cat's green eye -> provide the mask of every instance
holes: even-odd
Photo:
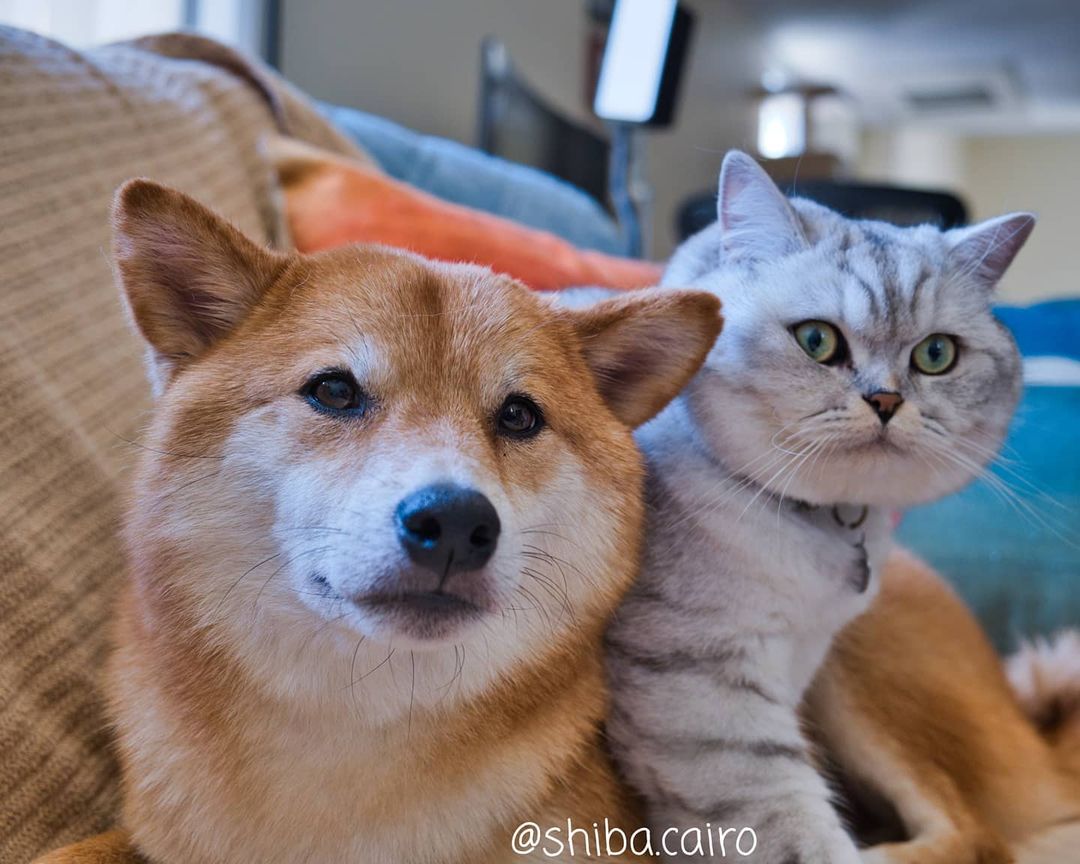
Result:
[[[911,355],[912,366],[920,372],[929,375],[941,375],[951,370],[955,364],[958,354],[957,344],[954,338],[945,334],[936,333],[927,337],[914,348]]]
[[[844,346],[843,338],[834,326],[824,321],[812,320],[796,324],[792,331],[795,338],[801,348],[813,359],[819,363],[826,364],[843,360]]]

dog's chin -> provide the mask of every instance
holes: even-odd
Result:
[[[438,586],[419,576],[418,572],[407,568],[396,579],[382,580],[379,587],[355,590],[336,585],[319,570],[308,574],[306,588],[302,595],[306,605],[329,619],[342,621],[366,637],[414,648],[435,647],[458,643],[496,609],[493,587],[484,573],[458,574],[467,577],[462,584]]]
[[[352,602],[377,635],[403,640],[414,647],[438,646],[459,641],[469,630],[478,625],[487,613],[474,601],[457,594],[438,590],[364,594],[353,598]]]

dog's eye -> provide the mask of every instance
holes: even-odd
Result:
[[[499,433],[509,437],[522,438],[532,437],[542,429],[544,422],[540,409],[533,401],[524,396],[512,395],[505,400],[498,414],[497,425]]]
[[[302,392],[316,408],[333,412],[361,412],[366,404],[366,396],[350,373],[343,371],[332,371],[319,374],[309,381]]]

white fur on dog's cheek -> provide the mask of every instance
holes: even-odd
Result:
[[[174,534],[199,540],[191,554],[206,562],[206,583],[195,586],[207,627],[220,629],[222,639],[265,688],[283,698],[325,701],[357,700],[356,709],[374,721],[390,721],[418,705],[443,705],[478,694],[516,662],[535,656],[623,586],[597,586],[597,574],[625,571],[615,539],[625,518],[607,489],[590,485],[588,468],[563,447],[554,447],[543,488],[528,493],[510,492],[478,462],[470,462],[465,444],[452,438],[378,441],[351,466],[338,457],[282,459],[295,450],[292,404],[262,408],[242,418],[228,440],[217,473],[202,486],[191,486],[190,507],[178,507]],[[345,597],[400,569],[407,561],[397,538],[393,512],[401,499],[424,486],[444,481],[477,488],[494,503],[503,529],[489,569],[496,581],[502,611],[487,615],[450,644],[418,645],[403,636],[387,634]],[[315,569],[330,583],[334,595],[320,596],[311,578]]]
[[[551,559],[526,558],[525,563],[538,577],[525,576],[521,583],[544,604],[548,619],[542,625],[574,626],[576,613],[589,601],[603,604],[607,591],[595,582],[596,574],[620,571],[615,564],[626,551],[618,548],[617,540],[625,515],[617,511],[610,495],[606,490],[589,486],[590,473],[582,462],[569,453],[562,453],[552,458],[550,484],[538,494],[517,494],[513,503],[518,515],[520,544],[523,550],[538,549]]]
[[[292,588],[301,601],[319,615],[327,617],[337,613],[335,599],[347,599],[364,592],[375,575],[399,569],[402,563],[400,551],[382,492],[379,473],[374,471],[341,472],[342,466],[332,459],[313,459],[289,466],[281,472],[275,504],[275,534],[284,550]],[[329,589],[323,597],[317,590],[316,575],[327,581]]]

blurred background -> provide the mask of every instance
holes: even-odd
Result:
[[[0,862],[17,864],[113,825],[120,794],[98,687],[117,583],[126,567],[118,528],[149,408],[140,347],[117,297],[109,253],[109,206],[119,184],[142,175],[190,193],[260,243],[309,252],[349,242],[383,242],[439,259],[487,264],[539,290],[587,284],[655,286],[661,268],[633,257],[666,258],[681,239],[714,219],[717,176],[725,151],[736,146],[754,155],[781,187],[853,215],[948,227],[1018,209],[1036,210],[1041,223],[1001,285],[994,310],[1021,348],[1026,387],[1001,457],[983,478],[954,495],[903,514],[897,538],[943,573],[971,606],[999,650],[1080,623],[1080,300],[1076,201],[1080,186],[1080,0],[142,0],[0,0],[0,647]],[[200,37],[131,38],[183,29],[205,34],[245,54]]]
[[[913,0],[684,0],[693,22],[671,122],[633,129],[630,184],[643,213],[643,250],[663,259],[684,234],[709,220],[719,164],[726,148],[741,147],[764,159],[774,177],[790,188],[815,190],[841,210],[947,224],[1022,208],[1039,212],[1042,223],[1005,286],[1006,299],[1020,301],[1077,294],[1075,197],[1080,189],[1080,4],[1072,0]],[[611,199],[609,156],[618,131],[593,112],[595,87],[614,3],[609,0],[60,0],[0,0],[0,21],[43,32],[77,47],[181,27],[201,30],[261,56],[313,97],[379,115],[423,133],[454,139],[558,173],[618,212]],[[541,132],[555,137],[564,165],[534,145]],[[522,135],[498,126],[516,112],[526,125]]]

